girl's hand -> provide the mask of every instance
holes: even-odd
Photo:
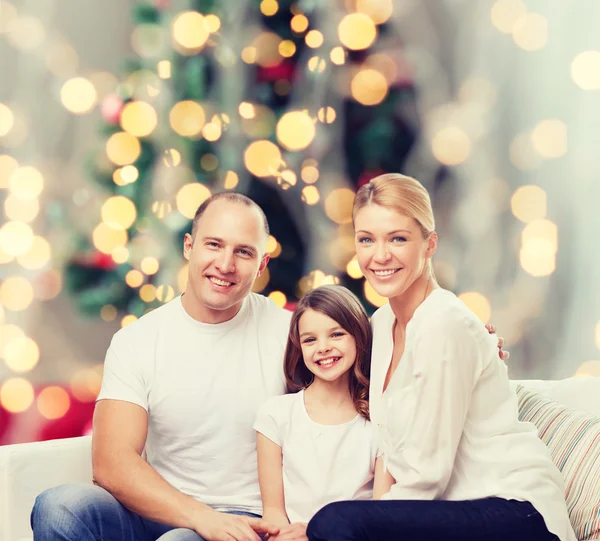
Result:
[[[294,523],[287,526],[281,527],[278,535],[268,537],[268,541],[308,541],[306,534],[307,523]]]
[[[503,349],[504,343],[504,338],[499,337],[498,339],[498,343],[499,355],[502,360],[505,361],[510,357],[510,353],[508,351],[504,351]],[[488,331],[491,335],[496,333],[496,329],[494,325],[490,324],[486,324],[485,326]]]

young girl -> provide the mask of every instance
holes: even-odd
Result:
[[[299,302],[292,317],[284,364],[288,395],[272,397],[260,408],[254,427],[257,433],[258,472],[263,505],[263,518],[281,528],[278,539],[302,537],[307,523],[320,508],[329,503],[341,500],[370,499],[373,495],[373,482],[377,451],[368,408],[369,371],[372,335],[368,318],[360,302],[351,292],[340,286],[322,286],[306,294]]]

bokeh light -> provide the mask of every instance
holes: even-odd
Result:
[[[144,275],[140,271],[136,269],[131,269],[133,270],[128,271],[125,277],[125,281],[128,286],[132,288],[138,288],[143,284],[144,280]]]
[[[179,271],[177,275],[177,280],[178,292],[183,293],[187,287],[189,270],[189,264],[186,262]]]
[[[169,118],[170,124],[173,130],[180,135],[189,137],[193,137],[199,135],[205,122],[205,113],[203,107],[196,101],[186,100],[176,103],[170,111]]]
[[[149,103],[142,101],[133,101],[124,105],[121,113],[120,124],[123,130],[136,137],[144,137],[149,135],[156,128],[158,120],[156,111]]]
[[[110,136],[106,143],[106,154],[111,161],[117,165],[123,166],[131,164],[137,160],[141,152],[141,145],[139,140],[132,135],[126,132],[118,132]]]
[[[49,263],[51,258],[52,252],[50,243],[44,238],[40,236],[34,236],[32,244],[29,250],[24,254],[18,256],[17,260],[22,267],[31,270],[41,269]]]
[[[517,20],[526,13],[526,7],[522,0],[497,0],[493,5],[491,9],[490,16],[492,24],[501,32],[507,34],[511,34]]]
[[[233,171],[227,171],[227,172],[224,179],[224,188],[227,189],[233,189],[238,185],[239,179],[238,175]]]
[[[522,186],[516,190],[511,198],[511,208],[514,216],[526,223],[536,220],[542,219],[546,217],[547,209],[547,198],[546,193],[541,187],[534,185]]]
[[[311,30],[306,34],[305,39],[306,45],[311,48],[318,48],[323,44],[324,40],[324,36],[320,31],[316,30]]]
[[[388,83],[384,75],[378,71],[370,68],[366,68],[358,71],[351,81],[351,93],[355,100],[364,105],[371,106],[379,104],[384,100],[388,93]]]
[[[302,14],[297,14],[290,20],[290,26],[293,31],[297,33],[302,33],[308,28],[309,24],[308,18]]]
[[[101,386],[101,376],[95,369],[84,369],[79,371],[71,378],[70,387],[73,396],[78,400],[85,403],[94,401],[98,396]]]
[[[10,132],[14,124],[14,116],[12,111],[5,103],[0,103],[0,137],[4,136]]]
[[[373,306],[378,307],[383,306],[389,302],[387,298],[382,296],[376,292],[366,279],[363,286],[365,297]]]
[[[519,16],[515,22],[512,31],[513,39],[518,46],[527,51],[533,51],[541,49],[546,45],[548,38],[548,20],[542,15],[537,13],[529,12]]]
[[[62,418],[66,414],[70,407],[71,403],[70,398],[66,390],[58,386],[48,386],[42,390],[37,399],[37,407],[42,416],[49,420]]]
[[[157,273],[159,269],[159,260],[154,257],[145,257],[141,262],[140,266],[142,271],[147,275],[153,275]]]
[[[345,16],[340,23],[338,27],[338,35],[341,43],[351,50],[361,50],[370,47],[377,37],[377,29],[373,19],[364,13],[352,13]]]
[[[469,157],[471,150],[471,141],[468,135],[461,129],[457,127],[450,126],[442,129],[435,134],[432,140],[432,152],[436,159],[441,163],[451,166],[457,165],[462,163]]]
[[[342,46],[336,46],[331,50],[330,55],[330,60],[336,65],[344,65],[346,58],[346,52]]]
[[[137,321],[138,317],[132,314],[127,314],[127,315],[123,317],[120,324],[122,329],[123,328],[127,326],[136,321]]]
[[[594,360],[592,361],[588,361],[579,366],[574,375],[574,377],[593,377],[597,378],[600,377],[600,360]]]
[[[600,50],[588,50],[580,53],[574,58],[571,64],[571,75],[572,79],[577,86],[584,90],[600,90]]]
[[[305,186],[302,190],[302,200],[308,205],[314,205],[318,203],[320,199],[320,195],[318,190],[314,185]]]
[[[34,398],[34,390],[32,384],[26,379],[19,377],[15,377],[5,381],[0,388],[0,405],[6,410],[11,413],[20,413],[25,411],[32,405]]]
[[[279,47],[282,40],[280,36],[272,32],[263,32],[257,36],[253,42],[253,46],[255,53],[254,61],[260,66],[266,68],[277,66],[281,62],[282,58]]]
[[[283,161],[281,152],[277,146],[270,141],[264,140],[259,140],[249,144],[244,153],[244,162],[247,169],[254,175],[258,177],[265,177],[275,175],[279,170]]]
[[[471,291],[462,293],[457,297],[484,323],[488,323],[491,317],[491,306],[488,300],[485,296],[477,292]]]
[[[42,192],[44,185],[44,179],[42,174],[37,168],[30,166],[23,166],[14,170],[9,180],[9,189],[11,194],[23,200],[31,200],[37,198]]]
[[[195,54],[201,50],[209,38],[210,32],[204,16],[200,13],[195,11],[183,11],[174,18],[171,24],[171,34],[173,43],[176,49],[183,54],[188,55]]]
[[[95,247],[104,254],[112,254],[113,251],[118,248],[127,245],[128,237],[126,230],[122,229],[114,229],[107,224],[102,222],[93,230],[92,239]]]
[[[38,199],[33,199],[25,200],[18,197],[11,193],[4,201],[4,208],[6,217],[10,219],[27,223],[32,222],[38,215],[40,209],[40,205]]]
[[[101,319],[104,321],[114,321],[116,318],[118,312],[117,311],[116,307],[112,305],[105,305],[101,308],[100,313]]]
[[[343,188],[339,189],[335,189],[326,197],[324,205],[327,216],[333,221],[338,224],[344,224],[351,223],[352,219],[352,208],[354,200],[354,191],[347,188]]]
[[[156,298],[156,287],[152,284],[144,284],[140,289],[139,293],[140,299],[147,303],[153,302]]]
[[[361,270],[357,260],[356,256],[353,256],[351,260],[348,263],[346,267],[346,272],[351,278],[358,279],[362,278],[364,276]]]
[[[375,24],[382,24],[388,21],[393,13],[393,0],[356,0],[356,11],[366,14],[372,19]]]
[[[279,6],[277,0],[262,0],[260,4],[260,10],[263,15],[268,16],[272,16],[278,12]]]
[[[281,308],[283,308],[287,302],[287,298],[285,294],[283,292],[279,291],[272,291],[268,296],[271,300],[275,302],[275,304]]]
[[[543,158],[557,158],[563,156],[567,151],[567,128],[564,122],[556,119],[550,119],[543,121],[536,125],[531,135],[533,147]]]
[[[305,112],[299,111],[293,111],[284,114],[277,124],[276,132],[278,140],[284,148],[295,151],[304,149],[310,145],[314,138],[316,133],[315,126],[311,118]]]
[[[135,204],[129,199],[127,197],[118,195],[120,196],[113,196],[106,200],[101,209],[101,215],[103,222],[113,229],[119,229],[126,230],[134,223],[137,216],[137,212]]]
[[[10,276],[5,279],[0,286],[0,303],[7,309],[13,311],[19,311],[26,310],[30,305],[34,298],[34,290],[29,280],[22,276]]]
[[[156,290],[156,297],[160,302],[166,303],[170,301],[174,298],[175,294],[174,288],[170,285],[159,285]]]
[[[10,22],[6,37],[9,43],[19,50],[29,51],[38,48],[44,41],[46,34],[42,22],[36,17],[25,15],[21,15]],[[4,5],[2,5],[2,14],[0,18],[4,16]]]
[[[31,371],[38,363],[40,356],[39,348],[36,342],[32,339],[26,336],[16,336],[5,344],[3,351],[3,357],[9,369],[17,373],[22,373]]]
[[[16,159],[9,155],[5,154],[0,154],[0,189],[6,189],[9,185],[9,180],[14,172],[16,171],[19,165]]]
[[[87,79],[83,77],[76,77],[68,80],[64,83],[60,91],[61,101],[65,108],[72,113],[77,114],[84,114],[89,112],[96,105],[97,99],[97,93],[93,84]]]
[[[177,208],[182,215],[189,219],[193,219],[194,215],[200,204],[210,197],[211,193],[208,187],[198,182],[195,182],[184,185],[178,192],[176,196],[176,202]]]
[[[289,40],[281,41],[278,47],[279,53],[282,57],[287,58],[291,57],[295,54],[296,50],[296,46],[293,41]]]
[[[34,236],[33,231],[29,225],[23,222],[17,221],[9,221],[0,227],[0,248],[7,254],[14,257],[27,253],[30,249],[33,243]]]

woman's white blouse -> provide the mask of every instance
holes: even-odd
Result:
[[[377,430],[379,448],[383,455],[384,464],[396,481],[384,499],[467,500],[493,496],[530,502],[543,517],[549,530],[563,541],[576,541],[566,509],[562,475],[552,462],[547,448],[537,436],[533,424],[518,422],[517,397],[510,387],[505,363],[499,358],[496,337],[489,334],[478,318],[452,293],[443,289],[436,289],[419,306],[407,326],[404,354],[384,393],[383,386],[393,353],[393,328],[395,317],[389,305],[382,306],[372,317],[373,341],[370,392],[371,419]]]

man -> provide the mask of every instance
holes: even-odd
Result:
[[[291,314],[261,295],[250,293],[253,282],[266,268],[269,258],[265,251],[269,230],[265,215],[258,205],[243,195],[227,192],[212,196],[200,206],[193,221],[192,232],[184,238],[184,256],[189,262],[189,280],[184,294],[116,333],[107,352],[103,381],[94,416],[92,454],[95,485],[66,485],[48,490],[37,498],[31,518],[35,541],[199,541],[259,541],[262,534],[278,535],[279,529],[262,521],[253,425],[258,407],[269,397],[284,393],[283,358]],[[283,539],[305,538],[303,529],[292,526],[280,532]]]
[[[263,296],[251,293],[253,282],[266,268],[269,258],[265,251],[269,230],[266,217],[258,205],[243,195],[221,192],[202,204],[194,217],[192,232],[184,237],[184,256],[189,262],[189,280],[184,294],[116,333],[107,352],[103,382],[95,410],[92,450],[94,485],[65,485],[39,495],[31,515],[35,541],[62,540],[93,541],[197,540],[201,537],[211,541],[259,541],[259,534],[277,534],[279,530],[260,520],[261,502],[256,468],[254,420],[257,409],[268,397],[286,392],[282,363],[290,315]]]

